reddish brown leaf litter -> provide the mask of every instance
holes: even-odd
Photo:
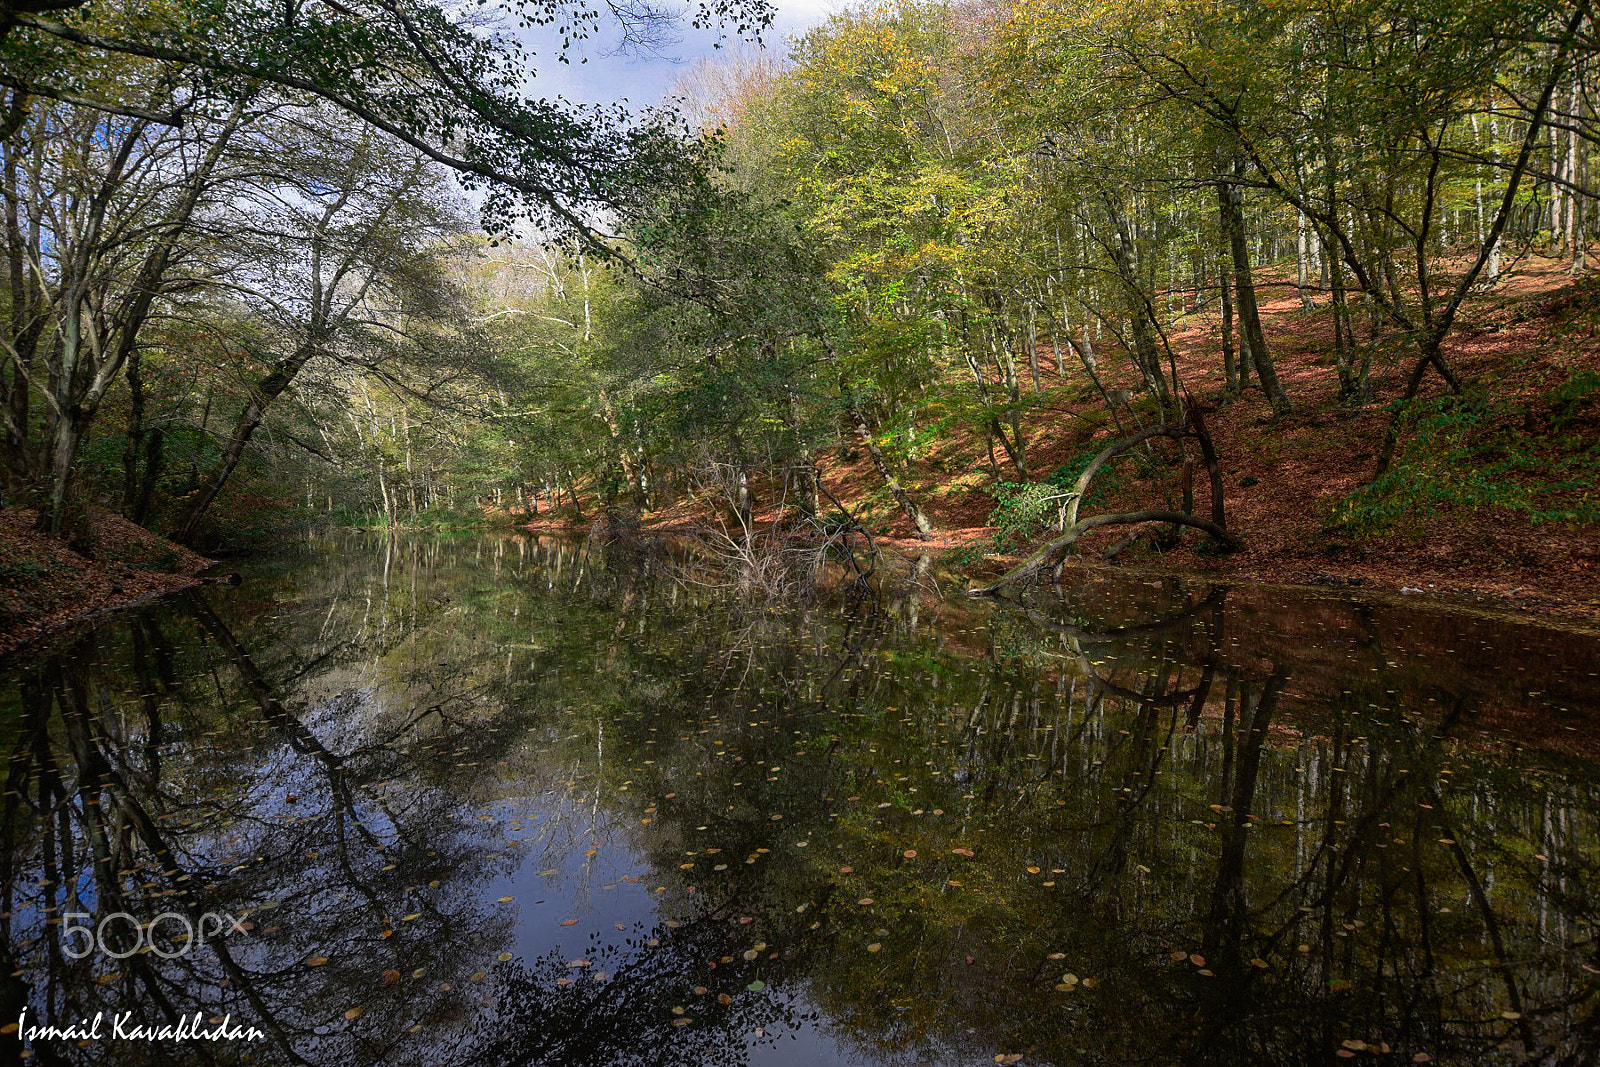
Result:
[[[0,509],[0,655],[76,623],[198,583],[197,574],[213,562],[158,536],[113,513],[90,508],[80,542],[94,558],[74,550],[65,539],[34,531],[35,512],[27,509]]]

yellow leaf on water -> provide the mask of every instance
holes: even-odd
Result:
[[[358,1005],[351,1008],[344,1012],[344,1018],[347,1020],[353,1020],[361,1015],[364,1011],[363,1007]]]

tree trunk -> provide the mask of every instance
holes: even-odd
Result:
[[[1236,363],[1232,287],[1225,265],[1219,262],[1218,283],[1221,324],[1221,339],[1225,379],[1225,391],[1231,395],[1237,395],[1242,392],[1244,384],[1241,380],[1241,366]]]
[[[140,351],[136,348],[127,360],[126,375],[129,388],[129,410],[122,461],[123,473],[122,514],[134,522],[140,521],[133,514],[139,491],[138,460],[145,433],[144,426],[144,393],[140,366],[141,362]]]
[[[858,437],[867,449],[874,465],[896,501],[915,527],[919,540],[932,540],[934,536],[933,527],[927,518],[902,487],[889,466],[881,450],[874,440],[864,415],[858,406],[853,405],[847,410]]]
[[[1292,408],[1278,381],[1266,343],[1255,295],[1250,258],[1246,239],[1242,193],[1237,181],[1226,181],[1218,184],[1219,205],[1223,228],[1227,236],[1232,261],[1242,350],[1247,348],[1258,379],[1275,416],[1287,415]],[[1235,178],[1242,174],[1242,161],[1234,160],[1230,171]]]
[[[201,484],[200,490],[185,510],[171,536],[183,543],[193,536],[204,514],[212,504],[236,468],[248,443],[264,417],[271,403],[288,388],[294,378],[317,351],[316,343],[309,341],[291,355],[279,361],[268,375],[253,388],[221,455]],[[377,447],[376,426],[373,427],[374,447]]]

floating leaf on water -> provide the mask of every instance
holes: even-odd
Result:
[[[568,927],[576,924],[579,920],[576,918],[569,918],[561,922],[560,925],[564,927]]]
[[[869,953],[874,953],[879,952],[882,948],[881,943],[875,943],[867,944],[866,949]]]
[[[510,896],[503,896],[500,898],[498,898],[497,903],[509,903],[514,901],[514,897]]]
[[[874,899],[870,897],[863,897],[858,900],[858,904],[864,906],[872,905],[874,903]]]
[[[389,986],[398,982],[401,977],[401,973],[396,969],[390,968],[381,972],[381,981],[384,986]]]
[[[327,957],[317,956],[309,958],[306,962],[307,966],[315,967],[324,965],[330,961]]]
[[[746,989],[752,992],[758,992],[766,988],[766,985],[763,981],[757,980],[747,984]]]
[[[903,852],[903,857],[908,859],[915,858],[918,852],[914,849],[908,849]]]
[[[721,1005],[725,1006],[731,1003],[731,996],[725,992],[717,996],[717,1002]]]
[[[759,951],[754,949],[744,951],[743,958],[747,961],[753,961],[757,959],[759,955]]]
[[[1056,952],[1048,955],[1047,958],[1053,961],[1058,961],[1066,958],[1066,954],[1061,952]]]
[[[513,958],[513,954],[509,951],[504,951],[497,956],[497,960],[500,962],[508,962]]]
[[[413,921],[421,917],[421,913],[412,913],[403,917],[401,921],[408,922]]]
[[[363,1012],[364,1008],[358,1005],[350,1008],[343,1013],[346,1020],[353,1020],[360,1016]]]

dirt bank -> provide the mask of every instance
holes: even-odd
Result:
[[[73,545],[63,538],[42,534],[33,529],[34,512],[27,509],[0,509],[0,656],[42,637],[95,619],[115,610],[201,582],[197,575],[213,562],[146,530],[107,510],[91,509]]]

